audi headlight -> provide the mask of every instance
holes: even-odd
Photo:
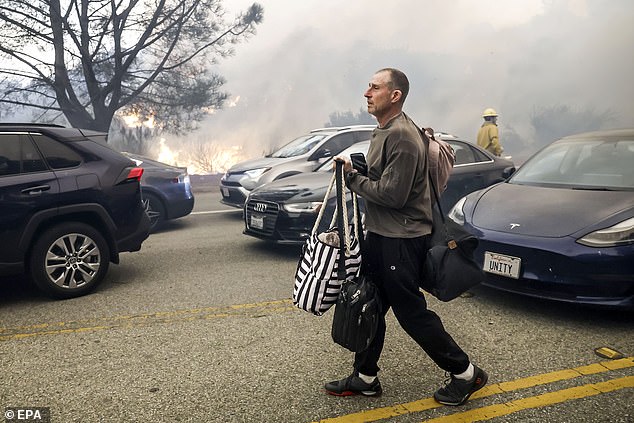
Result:
[[[453,206],[448,215],[448,217],[460,225],[464,225],[465,221],[465,217],[463,208],[466,201],[466,197],[463,197]]]
[[[634,243],[634,218],[630,218],[610,227],[592,232],[577,240],[580,244],[592,247],[612,247],[630,244]]]
[[[290,213],[317,213],[322,205],[322,202],[306,202],[304,203],[295,203],[287,204],[283,205],[284,210]]]

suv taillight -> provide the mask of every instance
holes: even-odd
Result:
[[[119,183],[130,181],[135,181],[140,182],[142,176],[144,171],[144,169],[140,167],[129,167],[124,169],[117,181],[117,185]]]
[[[143,173],[144,169],[140,167],[137,167],[130,169],[127,179],[130,180],[135,180],[133,179],[140,181]]]

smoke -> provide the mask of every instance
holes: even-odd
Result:
[[[265,19],[255,36],[246,43],[236,46],[236,53],[213,69],[227,78],[226,88],[239,102],[210,116],[196,135],[220,146],[240,146],[246,156],[255,157],[300,135],[310,129],[323,126],[332,112],[356,111],[365,106],[363,93],[373,72],[384,67],[397,67],[408,75],[412,87],[404,109],[418,124],[453,133],[467,140],[474,140],[484,108],[493,107],[498,111],[502,144],[506,134],[517,141],[508,147],[522,145],[537,148],[532,118],[537,110],[555,110],[559,107],[610,115],[610,127],[634,126],[634,54],[633,2],[626,0],[603,1],[599,0],[516,0],[509,2],[492,0],[422,1],[409,0],[349,2],[330,0],[285,2],[263,1]],[[244,10],[250,1],[235,0],[225,3],[228,9]],[[580,132],[572,124],[568,133]]]

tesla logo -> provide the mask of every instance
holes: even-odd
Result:
[[[258,212],[265,212],[267,208],[267,205],[263,203],[255,203],[254,206],[254,210]]]
[[[510,223],[509,226],[510,224],[510,228],[511,230],[517,228],[515,227],[520,227],[521,225],[517,223]]]

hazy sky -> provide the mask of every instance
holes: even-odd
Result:
[[[257,27],[257,34],[247,42],[237,45],[235,55],[220,62],[214,69],[227,79],[226,89],[236,104],[210,117],[202,131],[192,136],[223,145],[243,145],[245,155],[259,155],[273,144],[282,144],[312,128],[323,126],[333,112],[358,111],[366,106],[363,93],[372,74],[382,67],[397,67],[408,75],[412,87],[404,109],[417,122],[473,140],[481,121],[482,109],[492,107],[498,111],[501,133],[511,128],[530,141],[531,136],[530,115],[537,109],[559,105],[612,111],[615,115],[614,127],[634,126],[634,1],[628,0],[418,0],[365,1],[305,0],[297,1],[261,0],[264,10],[264,22]],[[227,0],[223,4],[232,15],[250,5],[253,1]]]

